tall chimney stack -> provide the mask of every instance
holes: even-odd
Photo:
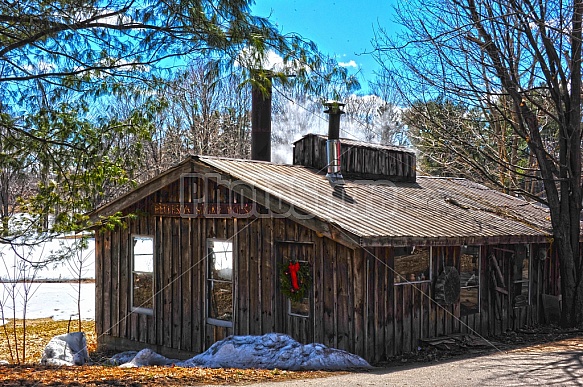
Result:
[[[339,135],[340,127],[340,116],[345,113],[341,108],[346,104],[336,101],[328,101],[323,104],[329,109],[323,111],[329,115],[329,120],[328,139],[326,143],[327,162],[328,162],[326,177],[332,185],[341,185],[345,183],[341,172],[341,156]]]
[[[271,161],[271,97],[272,93],[271,74],[268,70],[257,70],[253,72],[252,93],[252,97],[251,122],[252,126],[251,135],[251,158],[254,160],[267,161]]]

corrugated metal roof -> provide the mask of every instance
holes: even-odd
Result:
[[[451,178],[417,177],[417,183],[398,183],[348,180],[344,186],[333,188],[323,174],[307,167],[208,157],[198,157],[200,161],[251,186],[283,200],[303,213],[311,214],[319,220],[327,222],[360,238],[360,244],[374,245],[378,243],[399,245],[418,240],[432,240],[434,244],[455,240],[465,243],[495,243],[505,240],[510,242],[544,240],[550,233],[550,224],[548,211],[541,207],[463,179]]]

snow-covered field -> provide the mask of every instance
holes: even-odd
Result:
[[[40,262],[63,247],[68,248],[74,243],[74,239],[64,238],[49,241],[34,247],[21,247],[15,248],[5,245],[0,247],[0,301],[5,319],[12,319],[16,309],[16,318],[23,318],[25,294],[28,288],[28,301],[26,307],[26,318],[33,318],[51,317],[60,320],[76,319],[78,314],[77,301],[79,294],[78,285],[71,283],[35,283],[25,285],[16,281],[32,278],[36,281],[41,280],[73,280],[78,278],[89,279],[95,279],[94,239],[89,240],[87,249],[76,254],[72,260],[49,265],[39,270],[33,270],[28,262]],[[95,311],[95,283],[82,283],[80,293],[82,319],[94,319]],[[0,309],[0,325],[2,322],[2,309]],[[14,293],[15,302],[11,299]]]
[[[8,281],[16,279],[22,279],[22,267],[18,265],[24,261],[35,262],[41,262],[46,259],[52,254],[56,254],[59,249],[71,247],[75,240],[67,238],[59,238],[45,242],[33,247],[19,247],[13,248],[7,245],[0,245],[0,280]],[[34,274],[34,279],[49,279],[53,280],[64,279],[74,279],[78,278],[80,273],[82,278],[87,279],[95,279],[95,258],[94,254],[95,242],[93,238],[88,240],[88,248],[76,254],[74,258],[68,261],[51,264],[33,273],[28,266],[26,277],[30,278]]]
[[[30,285],[29,300],[26,307],[26,317],[31,319],[36,318],[51,317],[56,320],[77,319],[77,301],[79,294],[78,289],[76,284],[68,283],[36,283]],[[11,295],[14,290],[16,296],[16,318],[22,318],[24,310],[23,296],[25,284],[20,283],[2,283],[0,286],[0,300],[3,307],[5,319],[12,319],[14,310]],[[90,320],[95,318],[95,283],[83,283],[81,286],[80,296],[81,304],[81,318]],[[0,314],[0,326],[2,322]]]

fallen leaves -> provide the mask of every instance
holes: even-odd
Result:
[[[168,367],[160,367],[156,366],[128,369],[114,367],[98,366],[66,367],[24,366],[8,365],[10,366],[0,366],[0,385],[7,386],[36,386],[41,385],[70,386],[176,386],[214,384],[245,384],[269,381],[283,381],[293,379],[303,379],[330,376],[330,373],[322,372],[298,372],[266,370],[214,369]]]
[[[0,385],[5,386],[145,386],[177,386],[210,384],[223,385],[246,384],[270,381],[282,381],[294,379],[305,379],[331,376],[330,372],[312,371],[299,372],[279,370],[235,369],[211,369],[151,366],[138,368],[121,368],[110,366],[52,367],[38,365],[44,348],[51,338],[77,329],[77,322],[55,321],[51,319],[37,319],[26,321],[26,360],[23,365],[10,365],[0,366]],[[0,360],[5,360],[16,363],[13,325],[10,323],[4,327],[0,327]],[[93,321],[83,321],[83,330],[86,334],[89,352],[96,362],[102,354],[95,353],[96,345],[95,325]],[[16,334],[20,351],[23,331],[23,321],[16,321]],[[11,348],[14,358],[10,353]]]

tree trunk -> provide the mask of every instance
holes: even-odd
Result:
[[[546,195],[533,195],[533,199],[549,207],[554,245],[559,255],[562,299],[562,325],[583,327],[583,266],[580,249],[583,189],[581,185],[582,59],[583,31],[582,26],[583,0],[560,2],[534,2],[482,0],[446,0],[442,2],[409,1],[399,6],[398,19],[406,32],[396,39],[381,31],[386,46],[378,45],[377,57],[383,66],[397,60],[405,66],[387,66],[387,70],[396,71],[403,80],[414,84],[403,88],[405,97],[424,95],[440,95],[480,107],[494,116],[494,126],[501,119],[501,130],[496,126],[492,129],[500,133],[502,142],[498,144],[499,179],[503,188],[525,194],[515,184],[524,172],[527,178],[540,179]],[[538,168],[537,172],[524,171],[517,157],[523,157],[524,144],[528,146],[528,156]],[[496,176],[485,169],[485,177]],[[510,146],[506,155],[500,149]],[[509,126],[506,134],[504,124]]]
[[[583,281],[581,281],[581,273],[577,273],[575,262],[578,260],[579,252],[574,250],[569,242],[564,238],[555,238],[554,243],[558,252],[560,263],[560,268],[562,300],[561,325],[565,327],[583,327]],[[565,231],[569,231],[566,223]]]

